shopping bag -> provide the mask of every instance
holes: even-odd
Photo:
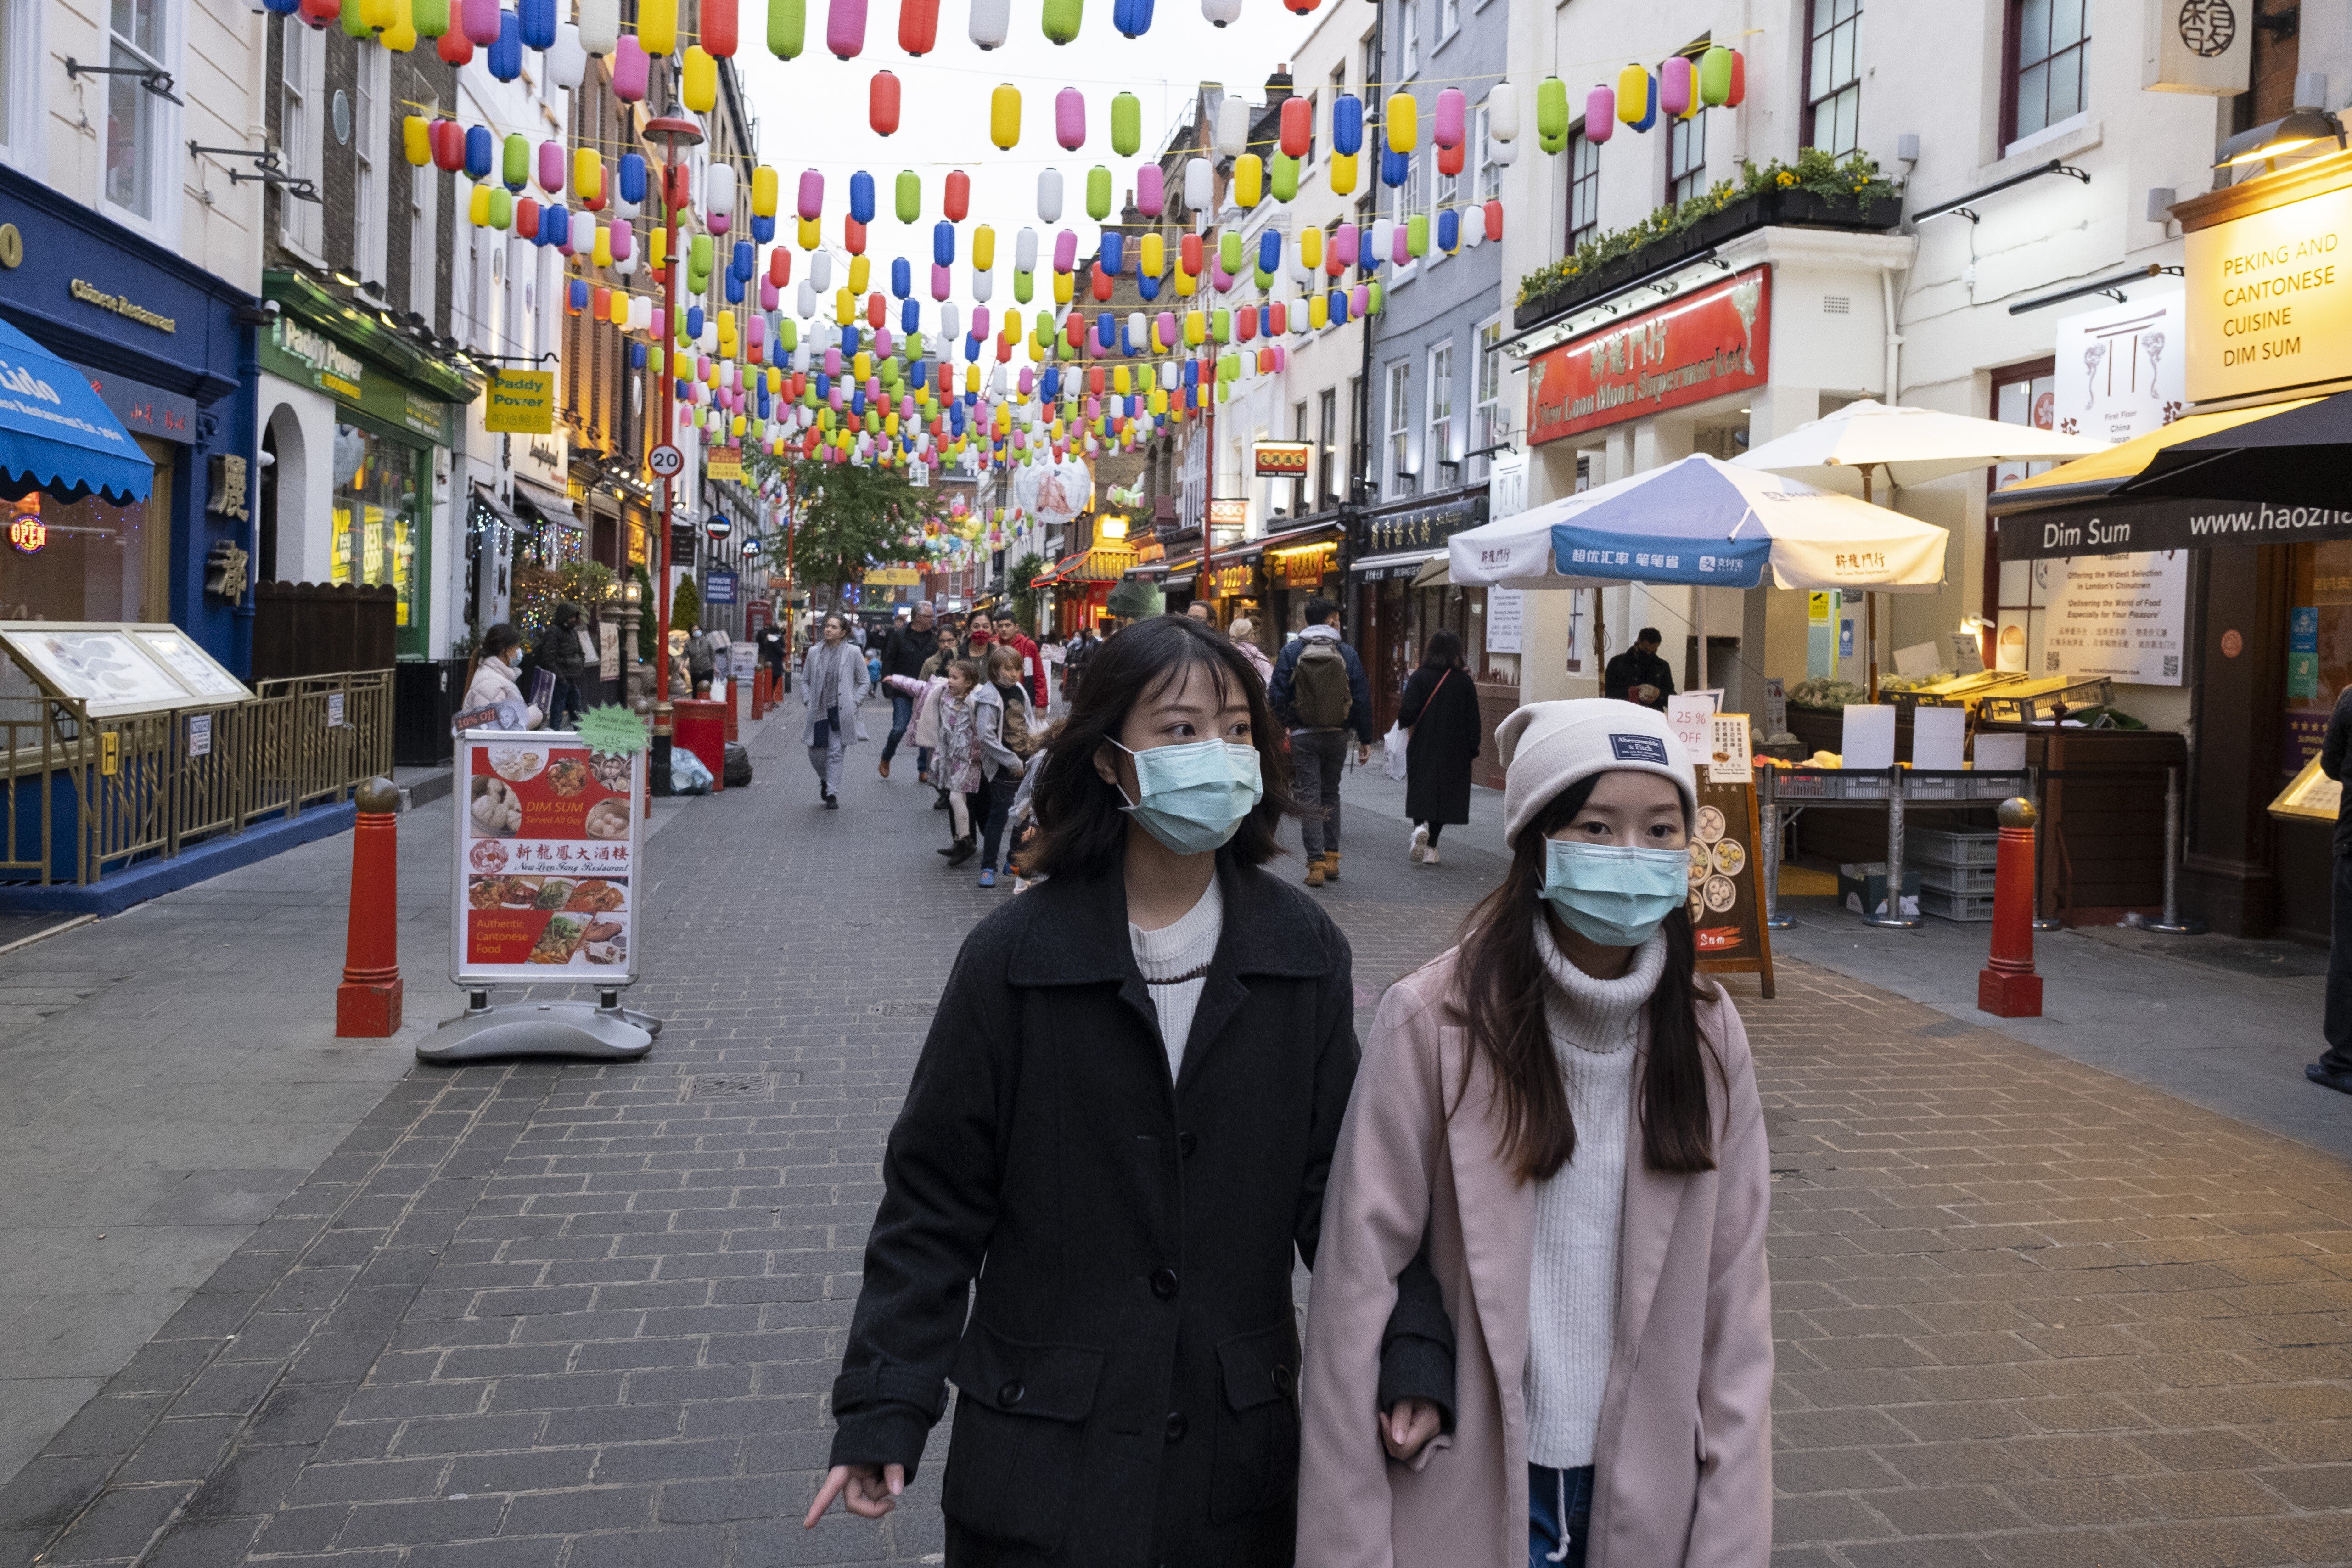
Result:
[[[1409,737],[1402,728],[1393,723],[1381,740],[1384,763],[1388,776],[1392,780],[1402,781],[1407,777],[1407,752]]]

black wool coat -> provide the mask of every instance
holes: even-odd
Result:
[[[1416,824],[1456,825],[1468,823],[1473,763],[1481,749],[1483,724],[1475,687],[1466,669],[1433,670],[1425,666],[1416,669],[1406,683],[1397,722],[1412,731],[1407,750],[1406,814]]]
[[[1314,1259],[1330,1157],[1358,1065],[1350,951],[1332,921],[1297,889],[1220,856],[1224,924],[1173,1082],[1151,999],[1131,953],[1121,877],[1049,879],[986,917],[965,940],[887,1147],[884,1197],[867,1244],[863,1285],[834,1400],[833,1464],[902,1462],[911,1474],[950,1380],[959,1391],[942,1496],[954,1568],[1279,1568],[1291,1563],[1299,1433],[1293,1257]],[[1390,1366],[1444,1341],[1443,1373],[1416,1386],[1385,1379],[1384,1397],[1412,1392],[1452,1406],[1452,1331],[1425,1267],[1402,1280]]]

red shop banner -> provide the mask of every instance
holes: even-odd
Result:
[[[1674,302],[1572,340],[1538,356],[1530,365],[1528,440],[1538,444],[1764,384],[1769,378],[1770,267],[1759,266]]]

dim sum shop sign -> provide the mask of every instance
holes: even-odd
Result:
[[[1764,384],[1769,374],[1770,267],[1759,266],[1622,322],[1613,322],[1538,355],[1529,365],[1528,440],[1538,444]]]

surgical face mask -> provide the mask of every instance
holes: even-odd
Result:
[[[1612,846],[1556,839],[1547,841],[1543,897],[1569,927],[1591,942],[1606,946],[1631,947],[1643,943],[1670,912],[1687,899],[1690,859],[1687,850]]]
[[[1156,838],[1173,853],[1185,856],[1212,851],[1226,844],[1263,796],[1260,756],[1254,745],[1212,740],[1136,751],[1120,745],[1134,760],[1141,798],[1124,807]]]

